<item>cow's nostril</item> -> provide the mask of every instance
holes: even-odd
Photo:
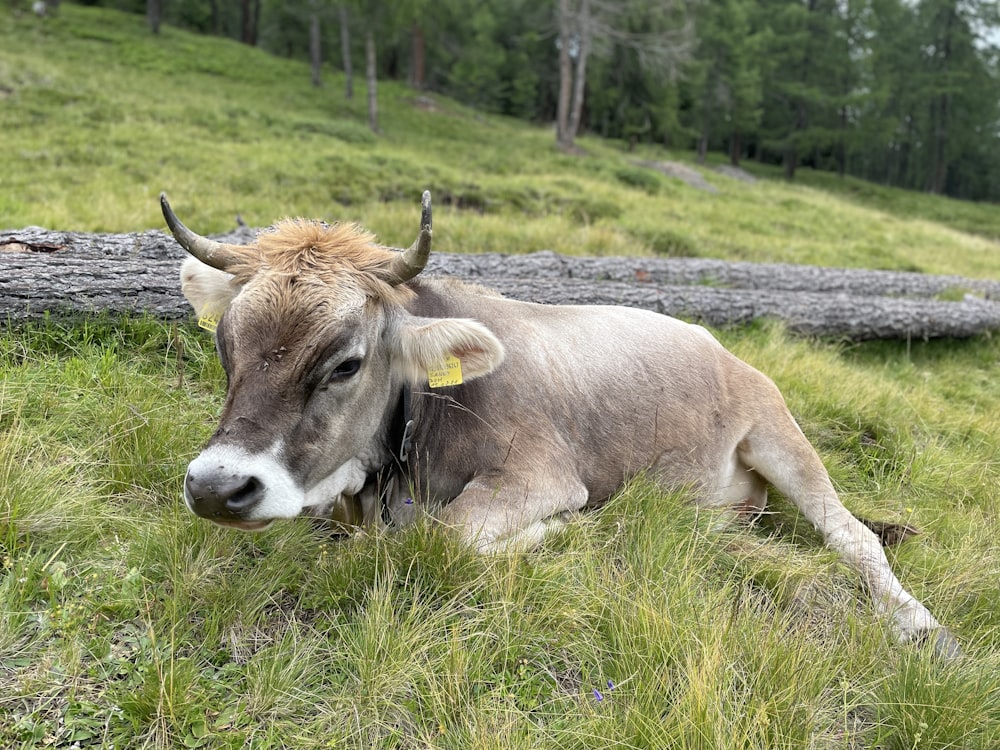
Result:
[[[195,514],[205,518],[245,518],[266,493],[263,482],[255,476],[236,474],[227,477],[211,472],[203,474],[189,470],[185,483],[185,497],[190,508]]]
[[[243,485],[234,489],[230,495],[226,498],[225,505],[226,510],[235,513],[242,513],[249,509],[259,501],[262,494],[263,484],[255,477],[249,477]]]

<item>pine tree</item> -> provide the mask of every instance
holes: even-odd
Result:
[[[752,31],[750,22],[753,0],[720,0],[699,5],[694,19],[697,45],[692,62],[686,68],[686,87],[692,100],[692,130],[697,133],[698,160],[703,162],[713,139],[728,138],[730,159],[735,166],[739,164],[744,134],[755,132],[760,121],[762,96],[759,50],[762,36]]]

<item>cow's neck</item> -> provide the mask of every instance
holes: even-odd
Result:
[[[387,526],[393,526],[393,519],[389,509],[393,498],[393,488],[399,483],[408,481],[408,466],[412,445],[412,437],[415,424],[411,409],[411,388],[405,384],[400,390],[395,407],[390,419],[385,441],[388,457],[381,467],[372,471],[368,475],[363,493],[377,498],[377,511],[383,523]]]
[[[393,460],[401,464],[407,464],[412,447],[412,441],[415,423],[413,418],[411,404],[411,387],[405,383],[401,388],[396,409],[390,425],[388,444],[393,456]]]

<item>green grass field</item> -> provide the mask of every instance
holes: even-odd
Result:
[[[639,482],[532,553],[477,558],[432,525],[338,539],[291,521],[254,536],[220,529],[191,516],[179,501],[184,468],[213,429],[226,382],[207,335],[192,325],[98,318],[2,329],[0,345],[0,747],[233,748],[983,748],[1000,747],[1000,339],[856,345],[794,338],[770,324],[716,332],[729,348],[774,378],[827,465],[846,504],[862,516],[913,523],[924,533],[888,553],[898,576],[960,639],[968,658],[943,665],[919,648],[898,646],[853,576],[780,497],[758,527],[721,533],[689,503]],[[169,30],[153,38],[140,18],[64,4],[54,20],[0,11],[0,226],[125,232],[162,226],[156,195],[166,189],[183,220],[202,233],[230,229],[238,212],[252,226],[290,215],[361,221],[389,244],[410,244],[423,187],[435,192],[435,246],[441,250],[633,255],[673,254],[913,270],[1000,278],[1000,211],[803,171],[794,186],[755,164],[752,185],[704,170],[717,193],[696,190],[637,163],[687,159],[687,155],[582,138],[585,157],[560,154],[550,130],[490,116],[388,82],[381,86],[382,135],[365,128],[363,91],[346,103],[334,71],[314,90],[306,67],[228,42]]]

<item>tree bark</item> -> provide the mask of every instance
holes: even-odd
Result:
[[[158,34],[160,30],[162,14],[162,0],[147,0],[147,20],[153,34]]]
[[[417,90],[423,90],[425,86],[425,74],[426,46],[425,37],[423,29],[419,22],[414,22],[411,32],[412,53],[411,56],[411,86]]]
[[[846,135],[849,131],[848,120],[848,113],[846,107],[841,107],[840,112],[840,129],[837,140],[836,153],[837,173],[840,178],[845,177],[847,164],[847,156]]]
[[[557,104],[557,144],[563,148],[570,148],[573,144],[573,139],[569,132],[569,114],[571,101],[572,83],[572,67],[570,55],[571,34],[569,0],[559,0],[558,9],[559,41],[559,86]]]
[[[591,21],[589,0],[581,0],[578,18],[579,37],[576,62],[574,67],[571,106],[567,131],[568,143],[572,144],[579,132],[579,128],[581,123],[586,80],[586,69],[590,48],[592,31],[590,27]]]
[[[318,0],[310,0],[310,15],[309,46],[311,69],[311,76],[312,84],[318,88],[321,84],[322,52],[321,45],[321,24],[318,5]]]
[[[922,299],[969,294],[988,302],[1000,304],[1000,281],[974,279],[953,275],[934,275],[911,272],[837,268],[778,263],[735,262],[704,258],[570,257],[548,251],[511,255],[493,253],[477,254],[432,253],[426,272],[452,275],[488,284],[495,278],[532,279],[569,279],[596,283],[605,281],[629,284],[671,286],[703,286],[751,291],[763,290]]]
[[[732,132],[729,147],[729,152],[730,164],[735,167],[739,167],[742,147],[741,138],[741,131],[737,129]]]
[[[786,140],[786,142],[783,153],[783,171],[784,175],[787,180],[793,180],[797,166],[798,158],[797,150],[790,135]]]
[[[566,280],[546,280],[498,278],[488,280],[491,287],[511,298],[553,304],[610,304],[645,309],[716,327],[742,326],[760,319],[780,319],[793,333],[858,341],[876,339],[896,339],[965,338],[1000,328],[1000,304],[984,302],[950,302],[765,290],[746,290],[691,286],[664,286]]]
[[[699,258],[579,258],[543,252],[526,255],[468,255],[439,253],[431,256],[426,275],[448,275],[487,285],[510,297],[534,302],[577,304],[617,304],[652,310],[719,327],[742,325],[761,318],[779,319],[795,333],[854,340],[968,337],[1000,329],[1000,282],[949,276],[773,264],[732,263]],[[184,254],[171,237],[157,230],[132,234],[80,234],[31,229],[0,231],[0,314],[13,323],[51,316],[75,316],[104,312],[119,315],[146,313],[169,320],[190,317],[190,309],[180,294],[178,272]],[[255,232],[243,227],[223,239],[239,243],[251,242]],[[941,295],[964,298],[952,302],[934,298]]]
[[[241,38],[242,42],[249,45],[253,45],[253,31],[252,24],[253,18],[251,0],[241,0]]]
[[[948,129],[951,117],[951,94],[949,90],[945,90],[932,99],[931,125],[933,130],[931,153],[932,163],[927,185],[928,192],[941,196],[944,192],[948,164],[947,155]],[[955,23],[955,8],[953,4],[947,11],[940,44],[936,44],[934,56],[942,61],[941,69],[936,72],[940,80],[948,81],[951,62],[952,29]]]
[[[705,124],[702,129],[697,143],[696,156],[697,164],[704,165],[706,161],[708,148],[709,136],[707,124]]]
[[[339,9],[340,33],[342,56],[342,62],[345,75],[345,99],[353,99],[353,69],[350,45],[350,33],[348,15],[348,10],[346,4],[340,4]]]
[[[368,110],[368,117],[370,129],[375,133],[379,133],[378,120],[377,83],[376,50],[373,30],[370,26],[366,32],[365,42],[366,62],[366,75]]]

